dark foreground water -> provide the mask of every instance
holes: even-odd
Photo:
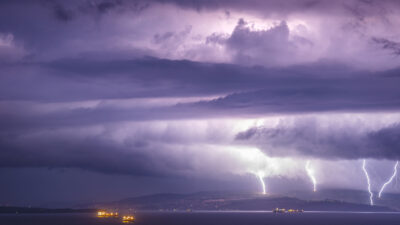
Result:
[[[134,225],[276,225],[338,225],[400,225],[400,213],[329,213],[307,212],[299,214],[275,214],[268,212],[193,212],[189,213],[177,212],[172,213],[162,212],[144,212],[135,214],[137,219]],[[14,215],[0,215],[0,225],[123,225],[119,218],[98,218],[92,214],[36,214]]]

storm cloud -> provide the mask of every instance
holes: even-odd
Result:
[[[398,139],[400,130],[400,125],[396,122],[371,130],[365,127],[365,121],[358,119],[355,121],[347,118],[339,117],[328,122],[314,118],[303,118],[290,121],[283,120],[277,126],[272,128],[254,127],[235,135],[238,142],[256,145],[269,155],[279,156],[286,155],[297,155],[300,157],[322,158],[335,160],[346,159],[361,159],[366,158],[396,160],[400,159],[400,147]]]
[[[313,160],[319,169],[332,164],[342,165],[347,178],[333,177],[334,181],[322,180],[328,185],[353,182],[353,174],[359,173],[358,159],[366,159],[379,161],[400,159],[400,67],[399,48],[400,4],[396,1],[324,1],[261,1],[257,0],[241,1],[181,1],[177,0],[131,1],[25,1],[21,0],[0,2],[0,165],[1,169],[36,168],[61,168],[86,170],[102,174],[171,178],[182,177],[211,177],[218,179],[228,176],[243,176],[263,173],[266,177],[288,179],[307,179],[303,169],[305,160]]]

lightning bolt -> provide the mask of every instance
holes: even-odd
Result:
[[[313,191],[316,192],[316,182],[317,184],[316,179],[314,174],[314,170],[311,168],[310,167],[310,162],[309,159],[306,163],[306,164],[305,168],[307,173],[311,180],[313,184]]]
[[[263,179],[263,174],[264,173],[260,172],[258,173],[258,177],[261,183],[262,187],[262,194],[265,195],[266,193],[266,188],[265,183]]]
[[[396,163],[394,167],[394,171],[392,175],[388,181],[384,183],[379,192],[378,197],[381,198],[381,195],[386,186],[391,183],[394,178],[395,176],[396,178],[397,171],[397,167],[399,162],[397,160]]]
[[[372,207],[374,203],[373,202],[373,192],[372,194],[370,180],[368,173],[366,169],[366,160],[364,159],[363,161],[362,168],[365,174],[367,180],[368,186],[368,191],[370,195],[370,204]]]

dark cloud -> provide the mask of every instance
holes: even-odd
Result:
[[[167,32],[163,34],[158,34],[154,35],[154,40],[156,44],[157,42],[157,44],[162,42],[173,37],[174,33],[172,32]]]
[[[240,112],[245,114],[282,113],[305,112],[334,111],[382,111],[398,110],[400,92],[396,90],[399,80],[395,79],[391,80],[379,79],[374,79],[359,79],[307,80],[303,84],[301,80],[297,80],[296,84],[282,82],[279,88],[277,86],[255,91],[236,93],[211,101],[198,103],[198,107],[208,107],[217,110],[231,110]]]
[[[266,1],[262,0],[250,0],[246,1],[236,0],[196,0],[192,1],[178,0],[156,0],[156,2],[168,3],[172,3],[180,6],[197,10],[222,9],[250,10],[259,12],[263,14],[267,14],[271,15],[278,11],[282,14],[287,14],[299,12],[311,12],[321,14],[321,13],[336,14],[343,14],[352,15],[360,19],[367,17],[372,14],[377,15],[381,14],[382,15],[400,4],[395,0],[382,0],[384,1],[376,0],[367,1],[359,0],[341,0],[337,1],[321,0],[289,0],[283,2],[279,0],[270,0]]]
[[[371,131],[360,131],[358,128],[359,124],[355,124],[351,125],[352,121],[347,125],[340,125],[336,128],[334,123],[330,124],[328,130],[323,122],[316,119],[309,118],[307,119],[299,119],[292,123],[282,123],[273,128],[255,127],[243,132],[236,134],[236,140],[240,143],[244,143],[257,146],[269,155],[274,156],[293,156],[319,158],[332,160],[369,158],[380,159],[396,160],[400,159],[400,143],[398,140],[400,129],[400,125],[395,123],[388,126]],[[347,123],[339,118],[331,120],[337,120],[338,124]]]
[[[23,44],[24,48],[30,52],[33,59],[37,59],[41,56],[49,54],[51,58],[69,53],[76,54],[82,50],[86,50],[90,48],[99,50],[99,46],[104,47],[112,42],[111,38],[116,31],[109,32],[114,28],[109,27],[105,29],[103,33],[101,28],[103,25],[101,21],[105,16],[112,23],[114,14],[119,15],[125,15],[130,14],[133,18],[149,7],[148,3],[136,1],[111,1],[107,0],[85,1],[65,1],[47,0],[31,1],[20,0],[16,1],[2,1],[0,9],[0,34],[5,33],[14,35],[16,41]],[[80,46],[70,47],[76,44]]]
[[[56,18],[62,21],[68,21],[72,20],[73,16],[73,15],[72,11],[65,9],[61,4],[60,6],[59,4],[54,6],[54,11]]]
[[[295,35],[291,35],[294,37],[289,38],[290,32],[289,27],[285,21],[275,24],[272,28],[264,30],[254,30],[254,28],[243,19],[240,19],[237,24],[230,37],[226,39],[226,45],[230,50],[234,52],[235,62],[240,64],[251,65],[263,65],[272,66],[292,64],[301,62],[304,58],[298,58],[297,54],[299,49],[306,50],[313,46],[313,43],[305,38]],[[222,42],[211,35],[211,40]]]
[[[83,1],[69,1],[47,0],[42,0],[44,6],[52,6],[55,14],[56,18],[64,21],[68,21],[72,19],[74,14],[79,16],[87,14],[98,16],[109,12],[113,10],[119,10],[124,9],[128,10],[137,11],[143,10],[146,6],[145,2],[141,1],[111,0],[105,0]]]
[[[107,129],[104,133],[96,134],[88,134],[81,131],[79,136],[66,132],[66,133],[55,131],[50,134],[45,131],[37,133],[26,132],[15,135],[1,135],[0,139],[1,157],[0,167],[5,168],[33,167],[40,168],[80,168],[80,169],[113,174],[125,174],[143,176],[172,176],[192,170],[187,160],[182,160],[170,150],[168,145],[158,143],[154,140],[148,139],[144,136],[139,139],[132,138],[120,143],[110,139],[108,132],[112,131]],[[168,154],[171,158],[167,158]]]
[[[384,14],[391,11],[391,7],[398,6],[398,2],[395,0],[373,0],[369,1],[357,0],[341,0],[333,2],[328,0],[288,0],[284,2],[277,0],[270,0],[266,1],[262,0],[250,0],[246,1],[236,0],[194,0],[190,1],[182,0],[155,0],[147,1],[137,0],[133,1],[129,0],[119,0],[115,1],[105,0],[98,0],[94,1],[72,1],[66,4],[80,6],[76,8],[85,8],[94,7],[101,13],[103,13],[114,9],[118,6],[122,6],[129,9],[145,8],[154,3],[175,4],[175,5],[200,11],[205,10],[221,9],[226,10],[232,9],[241,10],[248,10],[259,11],[265,14],[274,14],[275,11],[279,11],[284,14],[308,11],[308,12],[327,13],[344,13],[349,14],[361,19],[361,20],[371,14]],[[58,3],[61,1],[51,0],[46,1]],[[13,2],[11,1],[5,1],[5,4]]]
[[[254,63],[261,59],[264,60],[271,63],[269,64],[275,64],[281,60],[282,54],[287,58],[287,51],[292,47],[289,41],[289,31],[288,27],[285,22],[282,22],[278,25],[268,30],[264,31],[251,31],[246,22],[242,19],[240,19],[237,25],[232,34],[227,41],[227,45],[236,52],[236,61],[241,63],[248,64],[260,64],[258,63]]]
[[[2,100],[45,100],[50,101],[54,100],[61,101],[82,100],[110,98],[152,97],[169,96],[197,96],[227,93],[236,89],[255,87],[255,81],[262,79],[263,74],[252,68],[247,69],[233,65],[198,63],[187,61],[173,61],[148,58],[149,59],[100,61],[83,59],[65,60],[42,64],[27,64],[24,71],[20,71],[20,66],[6,66],[5,70],[9,70],[9,75],[2,76]],[[254,74],[253,79],[246,81],[247,74]],[[23,74],[32,74],[27,77]],[[11,82],[14,87],[10,86]],[[22,88],[28,86],[30,88]]]
[[[344,45],[343,41],[350,40],[348,36],[358,32],[370,41],[369,27],[376,26],[369,22],[374,20],[365,20],[362,26],[347,17],[336,21],[335,25],[329,24],[331,19],[325,16],[332,10],[335,18],[341,18],[344,2],[320,1],[262,1],[255,0],[245,4],[241,1],[216,1],[216,8],[226,10],[244,8],[250,8],[273,14],[260,16],[271,21],[283,21],[275,24],[271,29],[259,30],[251,29],[251,18],[247,18],[245,13],[231,34],[213,30],[214,34],[208,33],[202,29],[199,20],[190,18],[178,23],[173,16],[169,22],[165,15],[159,15],[160,18],[150,17],[152,9],[156,15],[158,10],[165,5],[152,1],[117,1],[99,0],[96,1],[5,1],[0,9],[0,21],[8,21],[0,24],[0,34],[12,34],[16,42],[20,43],[30,56],[23,59],[30,61],[45,61],[79,56],[96,51],[109,55],[117,55],[124,51],[133,54],[144,53],[157,57],[175,59],[187,59],[199,61],[212,61],[216,59],[226,62],[241,63],[248,65],[278,66],[312,62],[324,58],[328,58]],[[294,31],[298,28],[289,27],[290,22],[295,22],[294,18],[285,16],[287,13],[300,12],[307,14],[303,9],[314,9],[317,14],[306,17],[305,22],[321,21],[321,27],[309,27],[310,31],[314,29],[321,31],[321,39],[303,36]],[[363,14],[372,16],[386,14],[380,11],[375,13],[370,5],[361,1],[350,1],[345,5],[367,5],[362,7]],[[208,9],[207,5],[214,5],[212,1],[162,1],[166,3],[175,3],[180,6],[193,4],[195,8],[203,6]],[[345,32],[349,34],[342,40],[330,40],[330,28],[333,32],[343,32],[344,24],[351,24]],[[390,1],[384,1],[380,4],[374,1],[374,5],[392,8],[386,13],[393,13],[399,7],[394,7]],[[317,43],[332,41],[333,50],[322,51],[328,46]],[[358,60],[368,61],[367,56],[354,55]],[[342,54],[354,53],[351,46],[350,50],[344,49]],[[348,59],[339,54],[338,59],[348,63]],[[384,33],[380,37],[389,40],[391,35]],[[389,47],[393,45],[383,43],[378,45]],[[353,46],[357,50],[358,44],[346,43]],[[212,24],[218,18],[211,16]],[[132,46],[138,43],[144,43],[140,47]],[[396,27],[396,23],[392,23],[391,27]],[[166,7],[168,12],[172,7]],[[145,45],[149,40],[153,41]],[[377,65],[385,64],[381,62]]]
[[[391,159],[396,158],[394,159],[399,159],[400,151],[400,123],[397,123],[379,130],[377,131],[371,132],[367,134],[366,140],[370,143],[371,147],[375,149],[379,149],[379,153],[375,156],[373,157],[379,157],[379,156],[382,152],[385,158]]]
[[[4,67],[8,74],[1,77],[0,91],[3,109],[0,118],[4,129],[69,126],[86,125],[110,122],[186,118],[218,118],[227,115],[238,117],[260,116],[278,113],[290,114],[297,113],[330,112],[387,112],[399,109],[400,103],[399,78],[395,76],[386,76],[385,72],[374,73],[359,71],[337,65],[316,64],[302,67],[298,66],[276,69],[257,67],[248,67],[224,64],[199,63],[187,61],[174,61],[151,58],[144,59],[105,61],[66,60],[40,64],[27,64],[23,70],[12,67]],[[215,99],[167,106],[138,106],[134,103],[128,108],[101,102],[107,100],[176,97],[182,98],[212,96],[224,96]],[[101,103],[89,108],[79,107],[65,110],[46,112],[38,112],[33,109],[42,103],[58,103],[91,100]]]
[[[252,0],[244,2],[243,1],[235,0],[231,1],[227,0],[219,0],[215,1],[211,0],[196,0],[192,1],[178,0],[156,0],[156,2],[169,3],[173,3],[178,5],[184,7],[192,8],[198,10],[212,9],[223,8],[221,9],[228,8],[237,8],[241,7],[243,9],[256,9],[261,7],[265,8],[269,10],[273,9],[275,10],[279,8],[286,8],[287,10],[291,10],[299,8],[302,9],[312,8],[322,4],[326,3],[326,1],[312,1],[308,0],[302,1],[287,1],[283,2],[275,0],[270,1]]]
[[[103,1],[105,2],[101,2],[96,5],[98,10],[102,13],[106,13],[107,11],[111,10],[117,6],[118,4],[122,4],[122,1]]]
[[[206,44],[217,44],[224,45],[226,42],[228,38],[226,34],[214,33],[212,34],[206,38]]]
[[[180,60],[168,60],[152,58],[143,58],[128,60],[90,60],[82,58],[60,60],[47,63],[10,64],[1,66],[6,73],[1,78],[1,100],[68,101],[141,97],[179,96],[183,97],[194,96],[229,95],[224,98],[218,99],[213,102],[228,106],[236,100],[244,101],[252,105],[252,100],[257,101],[264,99],[273,98],[277,95],[282,94],[280,98],[285,101],[293,101],[295,98],[326,101],[326,105],[335,98],[335,94],[348,97],[342,103],[357,103],[357,99],[364,101],[374,101],[384,98],[388,99],[381,104],[392,103],[398,92],[395,87],[399,81],[396,77],[387,76],[386,72],[373,72],[355,70],[338,64],[321,63],[283,68],[247,67],[228,64],[202,63]],[[398,70],[391,70],[389,74],[394,74]],[[335,105],[329,105],[334,109]]]
[[[160,34],[156,33],[153,37],[153,42],[158,45],[163,49],[175,50],[179,48],[179,47],[190,34],[192,29],[192,26],[186,26],[184,29],[178,32],[167,31],[167,32]]]
[[[391,52],[395,55],[400,55],[400,43],[396,42],[383,38],[372,38],[372,40],[373,42],[381,47],[386,50]]]

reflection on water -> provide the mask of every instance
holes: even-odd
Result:
[[[332,212],[328,213],[322,212],[307,212],[299,214],[276,214],[268,212],[241,212],[138,212],[135,216],[135,220],[132,224],[140,225],[206,225],[264,225],[270,224],[289,225],[295,224],[298,225],[310,225],[314,224],[319,225],[378,225],[400,225],[400,213],[354,213]],[[122,217],[116,218],[115,217],[103,218],[98,217],[97,214],[21,214],[17,215],[13,214],[4,214],[0,216],[0,225],[114,225],[123,224]]]

